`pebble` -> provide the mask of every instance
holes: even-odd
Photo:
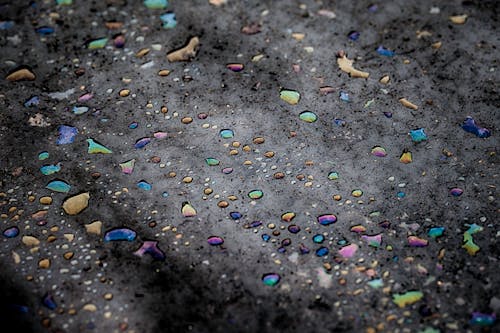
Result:
[[[41,243],[40,242],[36,237],[30,236],[23,236],[22,239],[23,244],[24,244],[31,247],[37,246]]]
[[[43,269],[47,269],[50,268],[50,260],[48,259],[41,259],[38,264],[39,268]]]
[[[90,197],[90,193],[89,192],[85,192],[71,197],[65,200],[63,203],[62,207],[66,213],[66,214],[71,215],[76,215],[83,211],[84,209],[88,207]]]
[[[85,226],[87,233],[91,234],[100,235],[101,233],[102,226],[102,222],[100,221],[95,221],[93,222],[85,225]]]
[[[32,81],[36,79],[35,75],[30,69],[26,68],[21,68],[11,72],[8,76],[7,74],[6,80],[13,82],[22,81]]]

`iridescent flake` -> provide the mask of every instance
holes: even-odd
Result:
[[[224,243],[224,239],[222,237],[218,236],[210,236],[207,240],[208,244],[214,246],[222,245]]]
[[[135,240],[136,236],[136,232],[134,230],[127,228],[117,228],[109,231],[105,233],[104,240],[105,242],[114,241],[131,241]]]
[[[474,224],[469,225],[469,229],[464,233],[463,239],[464,245],[463,243],[462,248],[466,249],[469,254],[469,255],[473,256],[481,249],[478,245],[474,243],[473,237],[472,235],[483,230],[484,229],[480,226],[474,223]]]
[[[137,122],[133,122],[129,124],[128,128],[131,129],[136,129],[138,127],[138,123]]]
[[[151,142],[151,138],[147,137],[143,137],[145,138],[138,139],[134,145],[135,148],[138,149],[145,147],[145,146]]]
[[[93,94],[89,92],[85,93],[78,97],[77,101],[81,103],[82,102],[86,102],[93,98]]]
[[[57,307],[57,305],[52,295],[53,294],[47,293],[43,296],[42,301],[43,305],[49,309],[51,310],[55,310]]]
[[[425,133],[423,128],[418,128],[420,129],[411,130],[409,133],[413,142],[420,142],[425,141],[427,140],[427,136]]]
[[[32,96],[32,97],[28,99],[28,100],[24,102],[24,106],[27,107],[31,107],[40,105],[39,104],[40,100],[38,96]]]
[[[280,279],[280,275],[276,273],[267,273],[262,276],[262,281],[265,285],[270,286],[274,286],[279,283]]]
[[[158,260],[161,261],[165,260],[165,255],[163,251],[158,247],[158,241],[144,241],[139,249],[134,252],[134,255],[141,257],[145,254],[147,254],[151,255],[154,260]]]
[[[142,180],[137,183],[137,187],[141,189],[146,191],[150,191],[152,189],[152,185],[146,181],[144,180]]]
[[[132,174],[134,169],[136,159],[132,159],[130,160],[119,164],[119,165],[123,174]]]
[[[88,153],[91,154],[111,154],[112,152],[111,150],[99,143],[94,140],[95,139],[90,138],[86,140],[88,144]]]
[[[390,57],[394,56],[395,52],[385,48],[386,47],[380,46],[377,49],[377,51],[380,55]]]
[[[324,242],[325,238],[322,234],[317,234],[313,236],[313,239],[312,237],[314,243],[320,244]]]
[[[181,212],[184,217],[193,217],[197,215],[197,211],[194,208],[188,201],[182,203],[182,205]]]
[[[484,326],[491,326],[495,323],[496,319],[496,315],[494,313],[490,314],[486,314],[478,312],[474,312],[472,313],[472,317],[469,322],[469,323],[473,325]]]
[[[78,129],[75,127],[68,126],[64,125],[60,125],[58,129],[59,135],[58,140],[57,138],[56,144],[60,145],[73,143],[75,138],[78,133]]]
[[[363,235],[362,238],[369,246],[376,247],[380,247],[382,242],[382,234],[379,234],[375,235]]]
[[[4,237],[8,238],[12,238],[16,237],[19,233],[19,231],[18,227],[14,226],[9,228],[8,228],[3,231],[3,233]]]
[[[335,215],[331,214],[325,214],[317,217],[317,220],[319,224],[326,226],[334,223],[337,221],[337,217]]]
[[[285,89],[280,91],[280,98],[287,103],[291,105],[295,105],[299,102],[300,98],[300,96],[299,92],[292,90],[287,90]]]
[[[444,227],[432,227],[434,228],[430,228],[428,232],[428,236],[434,238],[440,237],[442,236],[445,229]]]
[[[219,136],[220,134],[221,138],[226,139],[233,138],[234,136],[234,132],[230,129],[222,129],[219,133]]]
[[[339,176],[337,172],[330,172],[328,175],[328,179],[331,180],[336,180],[340,177]]]
[[[366,228],[364,226],[360,225],[354,225],[356,226],[352,226],[350,229],[351,232],[361,233],[366,231]]]
[[[419,291],[410,291],[403,294],[394,294],[392,295],[393,299],[393,302],[399,306],[400,308],[404,308],[405,306],[413,304],[417,302],[421,299],[423,298],[423,293]]]
[[[263,196],[263,191],[261,190],[253,190],[248,193],[249,198],[256,200],[262,198]]]
[[[165,132],[158,131],[153,134],[153,137],[157,139],[163,139],[167,137],[169,135]]]
[[[89,108],[86,106],[75,106],[72,108],[72,112],[77,115],[80,115],[85,113],[88,112]]]
[[[407,238],[409,246],[414,247],[424,247],[428,246],[429,241],[415,236],[410,236]]]
[[[297,215],[293,212],[287,212],[281,215],[281,219],[286,222],[291,222],[296,216]]]
[[[254,221],[248,224],[245,224],[244,227],[246,229],[256,228],[262,225],[262,221]]]
[[[87,48],[91,50],[100,49],[104,48],[108,40],[108,38],[100,38],[89,41],[87,44]]]
[[[368,283],[366,284],[372,288],[376,289],[380,288],[384,286],[383,281],[381,278],[377,278],[379,279],[374,279],[367,282]]]
[[[343,91],[341,91],[340,94],[340,96],[339,96],[342,101],[346,102],[350,102],[349,94]]]
[[[171,29],[176,27],[177,26],[177,22],[175,13],[171,12],[168,12],[161,15],[160,14],[160,19],[162,22],[162,27],[165,29]]]
[[[346,126],[346,121],[342,119],[335,118],[334,120],[334,124],[337,126],[342,127]]]
[[[220,161],[218,159],[212,158],[206,158],[205,160],[207,165],[210,166],[216,166],[220,164]]]
[[[412,153],[409,151],[405,149],[402,153],[400,157],[400,162],[406,164],[412,163]]]
[[[384,148],[380,146],[374,146],[371,151],[372,155],[376,156],[377,157],[385,157],[387,156],[387,152],[386,152],[385,148]]]
[[[462,125],[462,128],[466,131],[472,133],[481,138],[486,138],[490,136],[491,135],[491,131],[485,128],[478,126],[473,118],[469,116],[464,121]]]
[[[168,5],[168,1],[166,0],[144,0],[144,5],[149,9],[163,9],[167,7]]]
[[[262,236],[261,236],[263,240],[263,241],[268,242],[271,238],[271,236],[267,234],[262,234]]]
[[[463,189],[459,188],[453,188],[449,191],[450,195],[457,197],[462,195],[463,193]]]
[[[357,31],[350,31],[348,34],[348,38],[353,41],[359,40],[357,39],[360,37],[360,33]]]
[[[56,180],[49,182],[46,186],[46,188],[52,191],[63,193],[67,193],[70,191],[71,187],[67,182],[60,180]]]
[[[353,257],[358,249],[358,246],[355,244],[352,244],[345,246],[340,249],[339,252],[344,258],[349,258]]]
[[[240,63],[230,63],[226,65],[227,66],[225,67],[234,72],[239,72],[243,70],[244,69],[244,65]]]
[[[40,172],[44,175],[50,175],[58,172],[61,170],[61,166],[59,162],[58,164],[54,165],[45,165],[41,167],[40,168]]]
[[[44,26],[40,27],[35,30],[38,34],[43,35],[49,35],[53,33],[55,31],[53,27],[47,26]]]
[[[328,255],[329,251],[327,247],[322,247],[318,248],[315,252],[316,256],[321,257]]]
[[[317,116],[314,112],[309,111],[305,111],[300,113],[299,118],[305,122],[312,123],[316,121],[318,117]]]

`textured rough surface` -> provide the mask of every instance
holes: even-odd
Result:
[[[419,332],[431,329],[441,332],[494,332],[500,329],[492,314],[498,315],[499,266],[498,187],[499,69],[498,5],[496,1],[386,1],[374,4],[366,1],[213,1],[170,1],[166,9],[148,9],[142,1],[111,0],[74,2],[58,6],[56,1],[7,1],[0,4],[0,134],[3,144],[0,154],[0,238],[0,325],[14,323],[24,332]],[[61,207],[66,198],[89,191],[89,207],[75,216],[66,215]],[[187,44],[194,36],[198,38],[197,52],[187,52],[191,61],[169,62],[166,54]],[[370,74],[368,78],[353,78],[338,68],[337,55],[342,50],[355,67]],[[119,227],[134,230],[137,236],[104,242],[104,234]],[[33,80],[12,81],[5,78],[20,66],[29,66]],[[86,143],[91,139],[109,149],[113,154],[91,154]],[[175,11],[176,27],[164,29],[160,15]],[[287,104],[279,95],[284,89],[298,92],[297,104]],[[460,127],[469,115],[481,129],[467,132]],[[53,180],[68,182],[62,193],[45,188]],[[414,143],[409,132],[424,128],[427,139]],[[42,175],[40,167],[62,163],[54,174]],[[102,232],[87,232],[92,221],[102,221]],[[399,103],[403,97],[419,108],[408,108]],[[322,226],[316,218],[335,215]],[[467,15],[459,25],[449,18]],[[444,226],[438,237],[428,230]],[[47,195],[53,199],[45,205],[38,200]],[[87,48],[96,39],[103,48]],[[63,139],[60,128],[71,130]],[[48,214],[31,215],[44,208]]]

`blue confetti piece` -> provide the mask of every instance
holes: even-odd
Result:
[[[490,136],[491,135],[491,131],[485,128],[478,126],[473,118],[469,116],[464,121],[462,125],[462,128],[467,132],[472,133],[481,138],[486,138]]]
[[[395,55],[395,52],[385,48],[386,47],[380,46],[377,48],[377,52],[381,55],[384,56],[391,57]]]
[[[75,127],[68,126],[64,125],[60,125],[58,129],[59,133],[59,136],[56,142],[56,144],[60,145],[65,144],[69,144],[73,143],[75,138],[78,133],[78,129]]]

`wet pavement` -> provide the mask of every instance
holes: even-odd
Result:
[[[498,138],[499,116],[498,7],[495,1],[385,1],[208,1],[45,0],[0,3],[0,134],[3,144],[0,163],[1,266],[0,326],[14,325],[21,332],[496,332],[500,327],[496,317],[500,311],[498,264]]]

